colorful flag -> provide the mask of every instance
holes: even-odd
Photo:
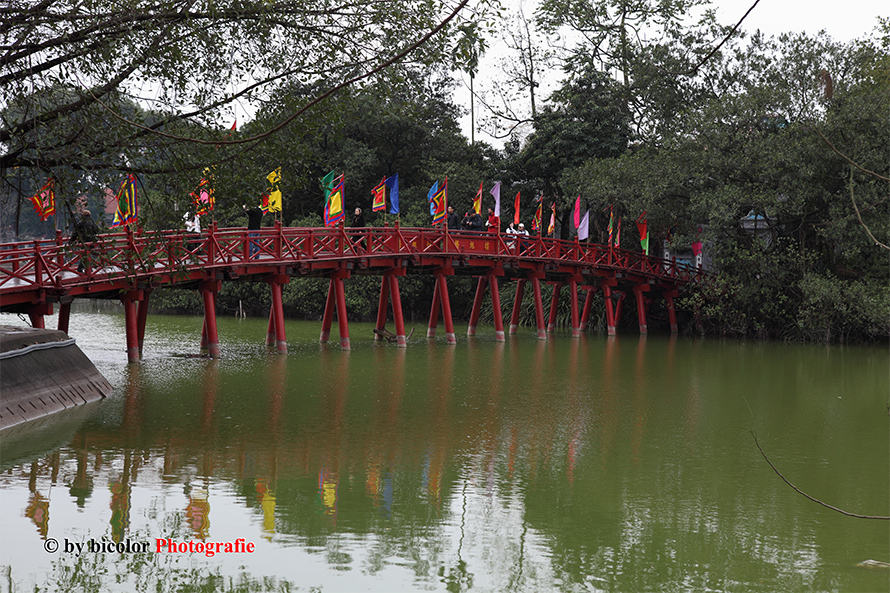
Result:
[[[122,183],[116,197],[118,204],[111,227],[124,226],[136,222],[137,216],[137,200],[136,177],[134,174],[129,174]]]
[[[385,211],[386,207],[386,177],[384,176],[380,182],[372,190],[372,194],[373,198],[372,203],[372,212]]]
[[[399,193],[398,174],[396,174],[386,179],[386,185],[389,190],[390,206],[389,214],[399,214]]]
[[[580,212],[581,202],[581,196],[579,195],[576,200],[574,207],[573,217],[573,221],[575,229],[579,229],[581,222],[581,216]]]
[[[446,217],[447,199],[447,177],[440,187],[437,181],[430,191],[430,210],[433,217],[432,224],[434,225],[445,221]]]
[[[482,199],[483,189],[483,182],[480,182],[480,185],[473,202],[473,209],[476,214],[481,214]]]
[[[495,199],[494,215],[500,219],[501,214],[500,207],[500,196],[501,182],[498,181],[490,191],[490,193]]]
[[[582,241],[589,239],[589,214],[590,210],[588,209],[584,214],[580,221],[580,224],[578,228],[578,239]]]
[[[30,198],[41,221],[47,220],[47,218],[55,213],[54,178],[50,177],[45,184],[37,194]]]
[[[278,212],[282,211],[282,193],[280,190],[281,169],[280,167],[267,175],[267,179],[271,185],[271,189],[267,192],[268,196],[268,200],[264,200],[263,213]]]
[[[341,174],[338,178],[329,180],[332,185],[326,197],[326,201],[324,213],[324,222],[325,226],[333,226],[344,219],[343,200],[344,202],[344,185],[345,175]]]
[[[538,202],[538,206],[532,222],[532,231],[540,231],[542,227],[542,214],[543,200],[541,196],[541,200]]]
[[[215,200],[214,191],[212,185],[212,177],[210,168],[205,168],[203,172],[203,177],[196,188],[190,194],[194,204],[197,215],[203,215],[213,210],[215,206]]]
[[[555,230],[555,219],[556,205],[557,204],[553,203],[551,209],[551,216],[547,232],[548,235],[552,235]]]
[[[613,204],[610,208],[610,217],[608,225],[608,245],[611,247],[614,243],[614,208]]]
[[[648,255],[649,245],[649,237],[647,227],[647,219],[645,217],[647,212],[645,210],[637,219],[636,223],[640,236],[640,241],[643,253]]]
[[[617,224],[617,229],[615,235],[615,247],[620,248],[621,232],[621,219],[619,216]]]
[[[514,217],[513,221],[515,225],[520,224],[520,193],[522,192],[518,192],[514,200]]]
[[[436,180],[428,192],[428,200],[430,212],[430,216],[434,216],[436,211],[436,205],[434,202],[434,197],[438,191],[438,180]]]

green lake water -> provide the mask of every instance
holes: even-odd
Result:
[[[498,344],[492,328],[480,327],[475,338],[458,335],[458,345],[428,339],[420,322],[406,350],[372,341],[372,324],[350,324],[352,351],[339,350],[335,324],[330,345],[317,344],[320,323],[287,321],[289,355],[280,356],[264,347],[267,319],[220,319],[221,360],[198,358],[200,317],[149,316],[143,363],[127,366],[123,316],[117,312],[72,313],[70,333],[115,388],[112,397],[68,414],[0,433],[0,591],[534,591],[815,591],[882,592],[890,591],[890,571],[861,564],[869,560],[890,563],[890,521],[854,518],[815,503],[785,484],[760,453],[754,435],[776,469],[802,491],[844,512],[890,516],[890,355],[886,349],[594,334],[574,339],[565,331],[539,342],[530,328]],[[158,551],[158,540],[192,546],[192,552]],[[194,550],[211,543],[224,545],[213,557]],[[130,542],[130,552],[107,551],[109,545]],[[17,316],[1,315],[0,323],[22,325]],[[224,553],[225,543],[253,551]]]

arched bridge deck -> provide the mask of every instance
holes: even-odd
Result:
[[[494,233],[457,232],[433,228],[293,228],[277,226],[249,232],[243,228],[217,229],[214,224],[205,233],[127,231],[102,235],[94,244],[69,246],[59,232],[54,240],[0,244],[0,311],[28,313],[34,327],[43,327],[43,316],[53,313],[53,304],[59,304],[59,328],[67,332],[70,304],[75,298],[114,298],[123,301],[127,322],[127,344],[130,361],[139,359],[150,291],[160,287],[196,288],[202,292],[206,312],[202,344],[218,357],[215,309],[216,294],[222,281],[264,281],[270,285],[272,300],[267,341],[285,353],[286,345],[281,297],[282,286],[295,277],[328,277],[330,284],[320,340],[327,341],[336,310],[342,347],[349,348],[349,340],[343,281],[353,275],[382,275],[377,327],[382,335],[391,300],[398,345],[406,344],[397,278],[409,273],[436,276],[428,334],[434,335],[440,312],[449,342],[455,342],[447,286],[448,275],[479,276],[468,332],[473,335],[486,290],[492,298],[497,338],[503,339],[504,334],[498,288],[498,280],[517,281],[509,332],[515,333],[525,284],[530,283],[534,292],[538,334],[542,339],[553,326],[561,287],[568,286],[572,303],[573,336],[587,322],[593,290],[604,290],[608,329],[613,334],[625,293],[635,295],[641,334],[646,332],[646,313],[655,293],[666,299],[672,330],[677,330],[673,301],[682,285],[702,280],[702,271],[678,266],[675,262],[597,244]],[[540,282],[554,283],[549,322],[545,326]],[[588,290],[583,312],[579,314],[578,289]]]

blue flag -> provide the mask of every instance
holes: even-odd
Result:
[[[386,185],[389,191],[390,205],[390,214],[399,214],[399,201],[398,178],[398,173],[386,179]]]
[[[428,199],[430,206],[430,214],[435,216],[436,210],[436,202],[434,199],[438,191],[438,181],[436,181],[430,189],[428,193]]]

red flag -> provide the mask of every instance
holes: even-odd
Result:
[[[580,227],[581,217],[580,211],[581,203],[581,196],[579,195],[576,200],[574,208],[574,213],[573,220],[575,229],[578,229]]]
[[[649,239],[647,226],[648,226],[647,220],[645,217],[647,212],[645,210],[638,218],[636,222],[640,236],[641,246],[644,254],[648,254]]]
[[[556,206],[553,202],[551,209],[551,216],[547,231],[547,235],[552,235],[555,230],[555,214]]]
[[[385,210],[386,206],[386,202],[385,198],[386,192],[386,177],[384,176],[380,183],[372,189],[373,200],[372,205],[372,211],[376,212]]]
[[[514,202],[514,219],[513,221],[515,225],[520,224],[520,192],[517,192]]]

